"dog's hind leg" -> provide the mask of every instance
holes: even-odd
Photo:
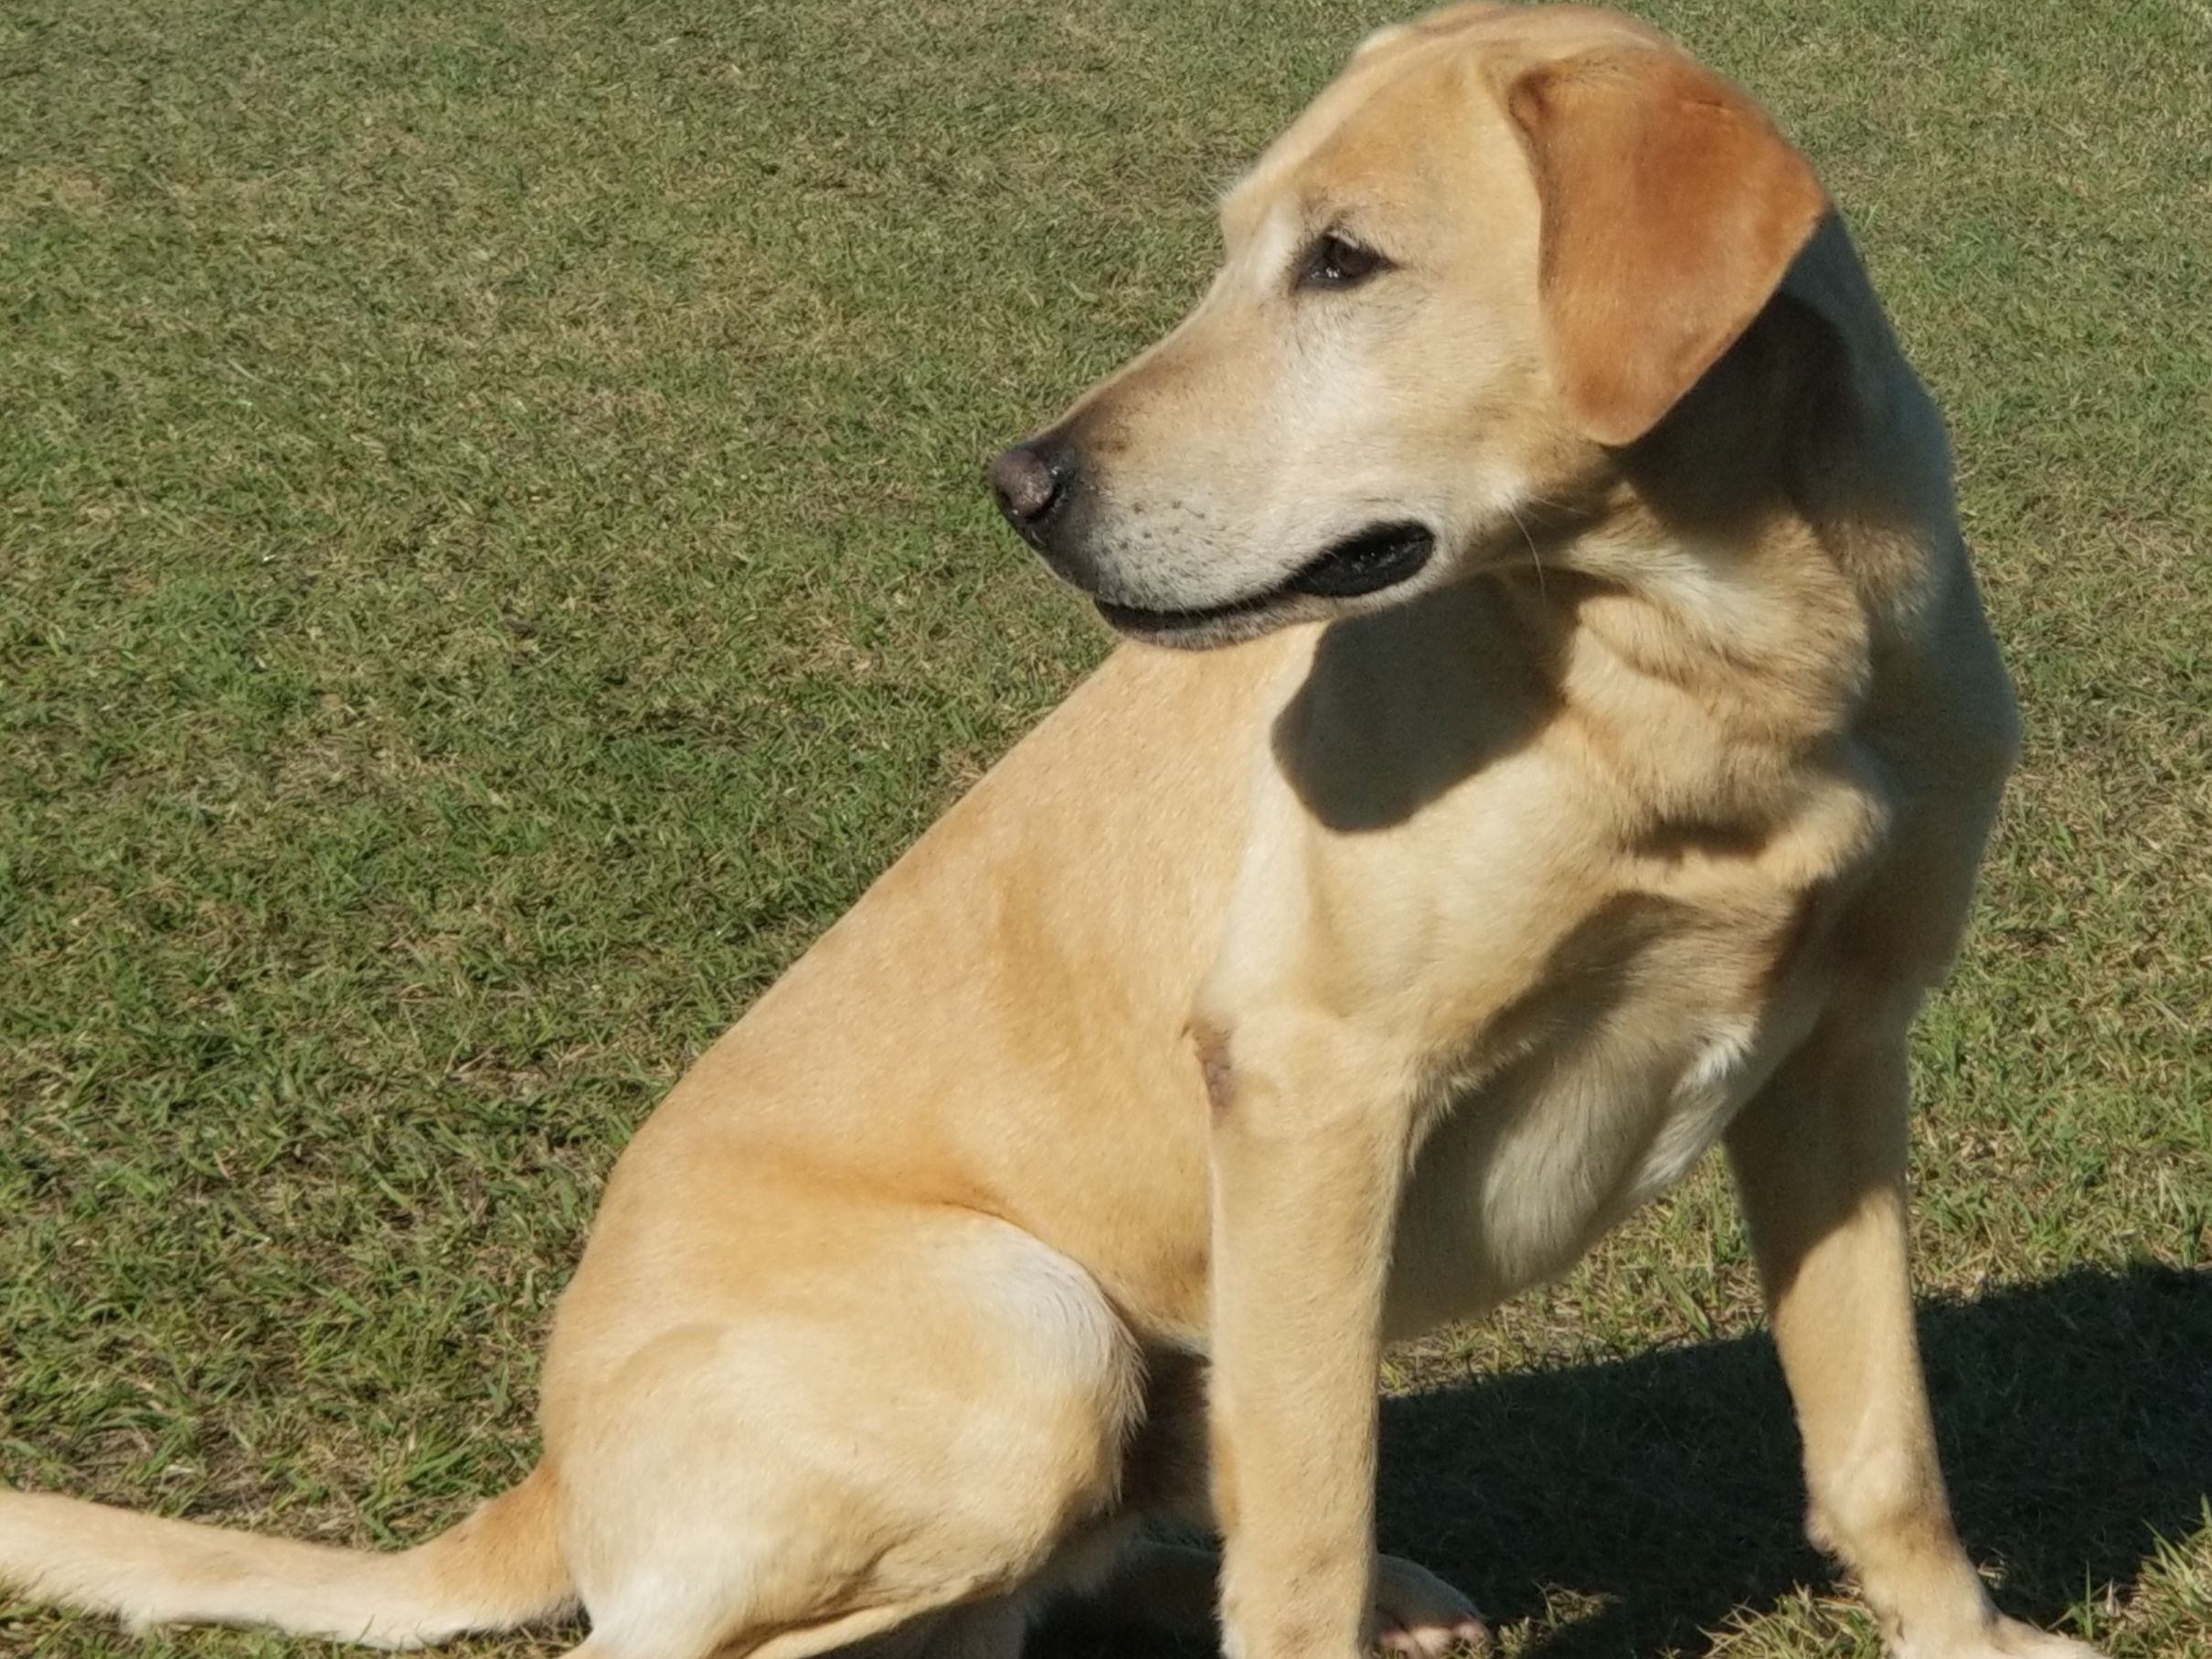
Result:
[[[729,1280],[700,1289],[680,1307],[652,1303],[652,1327],[602,1337],[562,1362],[583,1375],[572,1406],[549,1403],[548,1443],[558,1438],[567,1501],[563,1547],[592,1628],[587,1659],[787,1659],[852,1646],[941,1612],[942,1640],[992,1653],[991,1601],[1015,1593],[1114,1509],[1123,1442],[1142,1403],[1138,1350],[1093,1281],[1074,1263],[1008,1224],[965,1210],[863,1208],[837,1215],[835,1270],[811,1273],[797,1254],[765,1281]]]
[[[1901,1019],[1885,1030],[1842,1020],[1822,1028],[1781,1069],[1728,1131],[1728,1144],[1802,1432],[1813,1536],[1852,1566],[1896,1659],[2095,1659],[2090,1649],[1998,1615],[1956,1537],[1943,1484],[1918,1353],[1908,1269],[1906,1054]]]

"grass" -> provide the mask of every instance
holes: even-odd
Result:
[[[1105,648],[1101,634],[992,521],[979,462],[1168,324],[1205,281],[1211,196],[1385,11],[1347,0],[714,4],[10,0],[0,27],[0,1462],[7,1480],[343,1541],[417,1537],[527,1466],[536,1346],[613,1154],[684,1064]],[[2031,730],[1967,957],[1921,1027],[1917,1176],[1930,1359],[1965,1530],[2018,1611],[2094,1634],[2117,1659],[2212,1657],[2212,14],[2186,0],[1677,0],[1640,8],[1758,90],[1823,166],[1957,436],[1964,511]],[[1708,1168],[1558,1287],[1398,1357],[1387,1424],[1386,1540],[1463,1581],[1498,1618],[1508,1656],[1871,1654],[1867,1622],[1797,1535],[1794,1448],[1725,1186]],[[0,1607],[0,1652],[52,1659],[316,1652],[248,1632],[124,1637],[95,1623]],[[485,1658],[551,1651],[535,1637],[467,1647]]]

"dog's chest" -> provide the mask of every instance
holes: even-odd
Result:
[[[1763,771],[1718,738],[1717,718],[1668,728],[1669,740],[1543,704],[1541,675],[1505,673],[1518,647],[1473,594],[1432,621],[1452,649],[1404,624],[1388,654],[1333,630],[1301,686],[1275,727],[1222,947],[1198,996],[1199,1026],[1226,1036],[1232,1068],[1273,1066],[1281,1096],[1360,1091],[1356,1079],[1391,1078],[1371,1109],[1409,1114],[1416,1154],[1401,1208],[1390,1313],[1396,1334],[1470,1312],[1568,1267],[1602,1230],[1686,1174],[1806,1031],[1838,983],[1832,926],[1887,845],[1888,814],[1879,783],[1847,747],[1773,752]],[[1294,1057],[1260,1053],[1289,1011],[1341,1049],[1311,1080]]]
[[[1475,1029],[1430,1081],[1421,1143],[1403,1207],[1389,1320],[1397,1335],[1473,1312],[1566,1269],[1605,1230],[1686,1175],[1812,1023],[1826,977],[1813,945],[1816,899],[1749,884],[1736,905],[1692,906],[1645,892],[1618,899],[1558,936],[1547,953],[1546,973]]]

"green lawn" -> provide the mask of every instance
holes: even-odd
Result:
[[[537,1345],[613,1154],[683,1064],[1106,646],[1101,632],[994,520],[979,464],[1172,321],[1206,280],[1213,194],[1386,12],[1352,0],[1098,1],[675,0],[8,0],[0,8],[0,1479],[336,1540],[415,1538],[527,1466]],[[2115,1659],[2212,1654],[2212,9],[2190,0],[1684,0],[1641,8],[1760,92],[1823,167],[1957,434],[1964,510],[2030,727],[1968,958],[1922,1026],[1918,1167],[1930,1359],[1965,1530],[2015,1609],[2107,1641]],[[1798,1536],[1793,1443],[1724,1184],[1709,1168],[1558,1288],[1398,1359],[1387,1419],[1385,1541],[1462,1581],[1499,1620],[1508,1656],[1873,1654],[1870,1627]],[[235,1632],[136,1641],[91,1623],[0,1607],[0,1652],[52,1658],[322,1652]],[[548,1652],[558,1637],[469,1646],[476,1656]]]

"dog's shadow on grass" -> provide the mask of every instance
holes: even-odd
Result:
[[[1553,1627],[1526,1652],[1548,1659],[1632,1659],[1708,1648],[1705,1632],[1834,1580],[1829,1564],[1804,1541],[1797,1441],[1779,1364],[1764,1334],[1590,1366],[1482,1379],[1384,1403],[1379,1526],[1384,1547],[1421,1560],[1467,1590],[1498,1625],[1548,1613]],[[1961,1531],[1976,1559],[1997,1567],[2005,1610],[2048,1625],[2090,1585],[2131,1583],[2157,1536],[2182,1537],[2199,1524],[2212,1480],[2212,1275],[2147,1267],[2118,1274],[2093,1271],[1921,1312],[1924,1356]],[[1062,1618],[1031,1643],[1036,1659],[1134,1659],[1164,1653],[1159,1638]]]

